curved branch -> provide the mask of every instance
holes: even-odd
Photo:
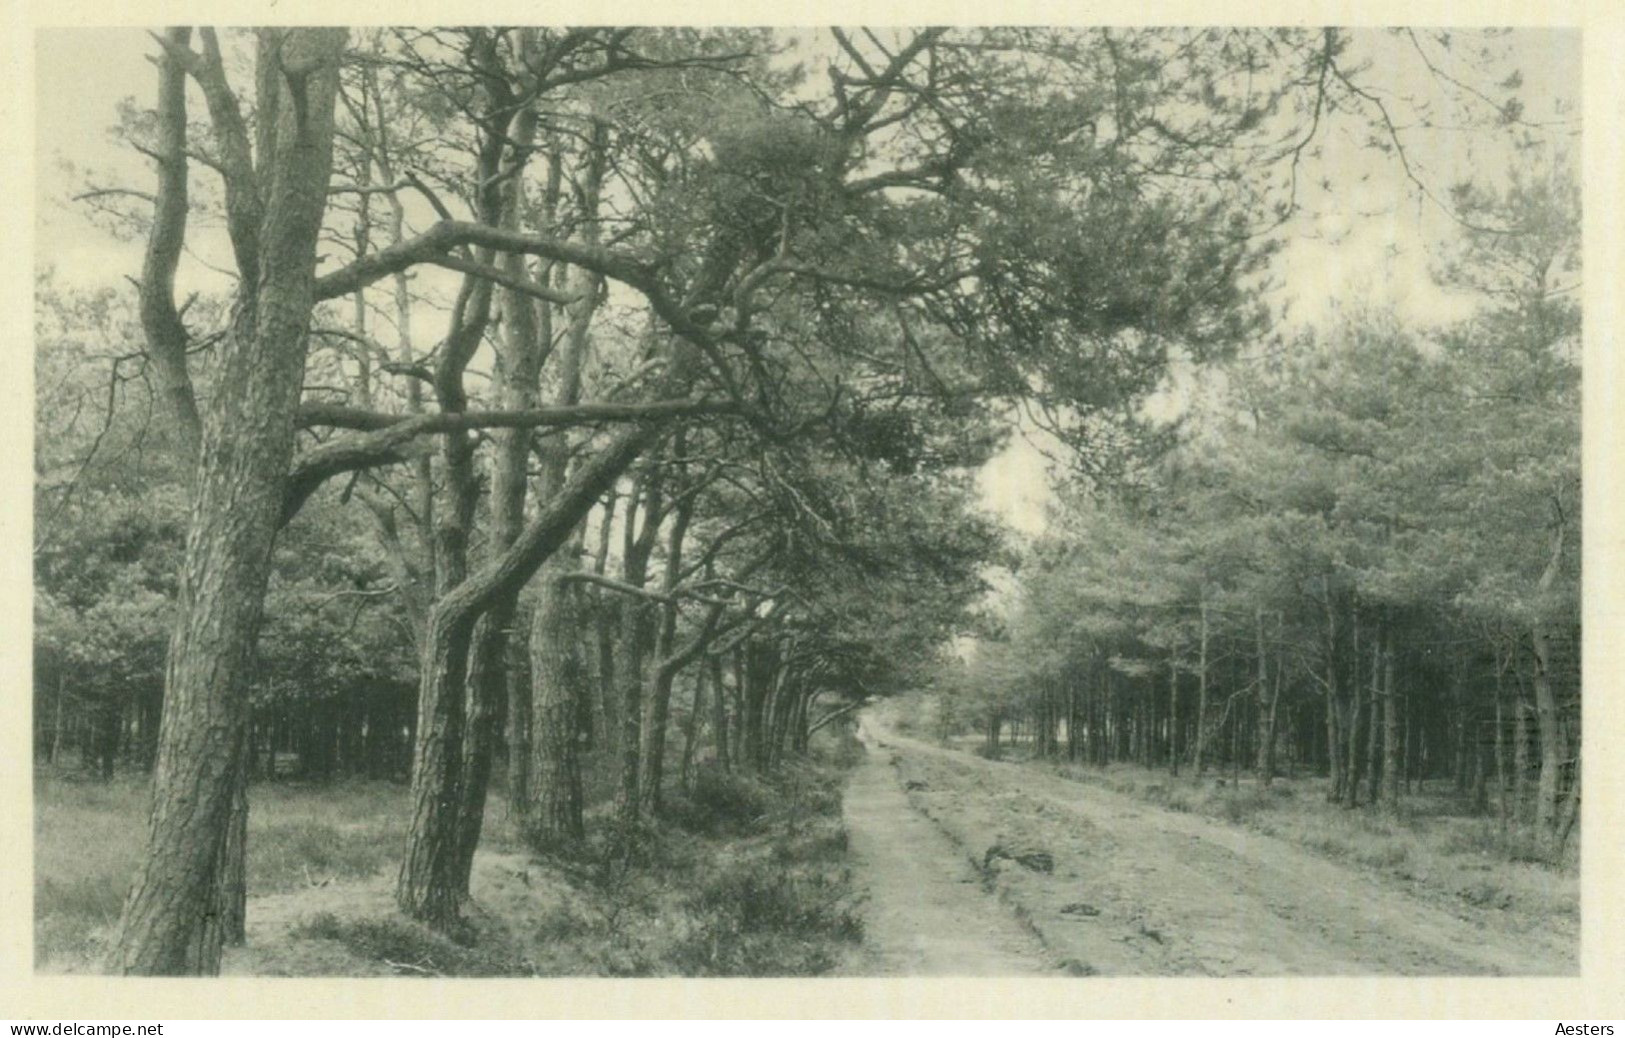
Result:
[[[655,422],[677,416],[726,413],[733,408],[729,403],[705,400],[682,399],[640,404],[590,404],[517,411],[475,412],[450,412],[400,417],[329,405],[306,405],[301,408],[301,426],[323,424],[362,430],[356,434],[337,438],[306,453],[297,461],[289,477],[282,515],[284,525],[292,519],[316,490],[328,479],[343,473],[399,463],[422,455],[415,441],[424,436],[489,428],[536,428],[548,426],[573,426],[612,421]]]
[[[301,405],[297,422],[299,428],[322,426],[371,431],[394,431],[409,438],[425,434],[496,428],[521,429],[585,425],[603,422],[634,421],[670,416],[731,413],[736,407],[730,402],[696,397],[640,403],[590,403],[515,410],[450,412],[425,415],[405,416],[338,405],[311,403]]]
[[[473,244],[498,251],[523,253],[587,268],[642,290],[656,288],[652,265],[640,258],[621,251],[465,221],[441,220],[417,237],[395,244],[317,279],[315,288],[318,301],[345,296],[382,278],[424,263],[437,263],[448,250]]]
[[[518,292],[561,305],[570,305],[577,301],[578,295],[549,287],[526,277],[514,274],[497,266],[486,264],[462,255],[440,254],[426,261],[437,266],[485,279]]]
[[[158,184],[139,288],[139,311],[149,357],[153,360],[163,392],[189,450],[195,455],[201,436],[201,423],[186,360],[188,335],[174,300],[175,274],[185,242],[188,208],[187,160],[186,155],[187,131],[185,81],[190,28],[171,28],[159,40],[165,53],[158,62],[157,151],[152,153],[158,165]]]

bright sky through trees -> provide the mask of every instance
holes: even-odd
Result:
[[[1435,252],[1456,230],[1442,208],[1423,195],[1405,167],[1441,202],[1449,186],[1466,177],[1496,178],[1514,162],[1505,134],[1457,123],[1436,77],[1407,33],[1353,29],[1353,57],[1380,63],[1396,128],[1405,144],[1405,160],[1370,143],[1371,127],[1361,120],[1329,118],[1326,132],[1300,162],[1299,212],[1286,227],[1286,243],[1271,265],[1269,299],[1285,327],[1325,324],[1338,305],[1355,301],[1390,310],[1418,327],[1460,318],[1472,309],[1472,300],[1439,288],[1431,273]],[[114,284],[138,266],[142,240],[118,240],[87,217],[84,203],[71,201],[90,173],[92,183],[145,185],[152,177],[145,161],[112,135],[121,103],[146,108],[154,74],[145,55],[156,48],[140,29],[42,30],[36,42],[38,88],[36,214],[38,264],[73,284]],[[1576,31],[1521,28],[1493,41],[1507,59],[1485,69],[1507,77],[1517,72],[1524,119],[1558,149],[1573,149],[1579,129],[1580,36]],[[980,480],[986,504],[1017,530],[1030,536],[1044,529],[1049,492],[1042,436],[1028,426],[1029,438],[1018,436],[985,469]],[[197,237],[177,276],[180,292],[219,283],[221,276],[208,268],[230,266],[223,230]],[[1189,377],[1152,400],[1153,413],[1177,414]],[[793,53],[816,74],[818,58],[813,32],[785,30],[802,45]]]

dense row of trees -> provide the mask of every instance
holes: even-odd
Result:
[[[1173,768],[1247,770],[1266,786],[1282,768],[1328,774],[1327,796],[1345,805],[1396,804],[1414,783],[1438,778],[1481,809],[1532,826],[1547,853],[1559,853],[1577,820],[1579,799],[1579,205],[1577,184],[1562,168],[1516,175],[1504,189],[1460,188],[1454,199],[1464,230],[1445,275],[1481,299],[1479,315],[1453,326],[1419,331],[1382,312],[1345,312],[1332,327],[1271,350],[1250,351],[1215,374],[1175,449],[1109,492],[1075,492],[1025,562],[1008,634],[952,680],[944,726],[977,721],[996,751],[1004,723],[1024,725],[1039,750],[1097,762],[1128,760]]]
[[[544,851],[581,839],[596,789],[630,839],[659,811],[672,766],[769,767],[867,693],[903,683],[969,622],[999,538],[971,509],[972,473],[1000,443],[999,421],[1017,402],[1031,407],[1100,474],[1125,471],[1141,399],[1160,382],[1170,356],[1219,357],[1258,333],[1261,312],[1246,288],[1296,201],[1299,164],[1332,113],[1364,112],[1397,134],[1338,30],[1178,31],[991,29],[818,34],[815,76],[785,58],[784,33],[643,29],[257,30],[229,38],[178,27],[156,36],[157,102],[122,129],[156,169],[156,185],[93,184],[84,199],[147,243],[134,299],[42,291],[37,571],[39,737],[51,747],[75,730],[99,748],[123,732],[155,762],[150,840],[112,950],[111,968],[130,973],[210,973],[243,926],[247,780],[292,755],[307,774],[410,772],[413,808],[397,889],[401,910],[441,927],[458,918],[495,775],[527,840]],[[178,299],[188,251],[230,264],[208,288]],[[1411,37],[1423,60],[1449,61],[1449,36]]]

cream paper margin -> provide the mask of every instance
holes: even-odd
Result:
[[[1581,976],[1558,978],[1115,979],[587,980],[250,979],[172,980],[35,976],[32,969],[32,804],[30,730],[32,309],[33,213],[12,213],[0,262],[0,386],[12,387],[0,410],[0,486],[0,743],[0,1019],[547,1018],[1460,1018],[1593,1020],[1625,1016],[1625,846],[1621,826],[1625,783],[1618,767],[1625,725],[1619,637],[1625,616],[1622,460],[1625,373],[1615,341],[1621,325],[1621,201],[1625,194],[1620,133],[1625,130],[1625,4],[1595,0],[1543,3],[1502,0],[1303,0],[1209,0],[975,3],[970,0],[879,2],[776,0],[688,0],[675,11],[641,0],[611,7],[556,0],[397,0],[385,6],[347,0],[163,0],[122,4],[9,0],[3,39],[1,198],[34,200],[34,29],[41,27],[191,23],[244,24],[673,23],[804,26],[832,24],[1113,24],[1557,25],[1583,28],[1586,317],[1584,393],[1584,768]]]

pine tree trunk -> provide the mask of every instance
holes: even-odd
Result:
[[[563,546],[599,496],[664,430],[656,423],[632,427],[580,465],[570,479],[531,522],[502,564],[486,568],[467,581],[457,580],[432,608],[424,631],[412,780],[413,813],[407,849],[397,884],[396,901],[406,914],[441,928],[455,921],[460,902],[467,894],[459,867],[458,820],[464,794],[465,688],[474,623],[493,602],[524,583]]]
[[[1557,815],[1560,804],[1560,775],[1564,762],[1564,739],[1550,677],[1551,661],[1550,629],[1546,623],[1536,622],[1531,629],[1534,664],[1533,684],[1536,718],[1541,757],[1535,816],[1537,832],[1543,850],[1554,857],[1558,848],[1557,831]],[[1554,537],[1551,556],[1536,589],[1544,598],[1555,581],[1562,557],[1565,529],[1559,522]]]
[[[1383,679],[1384,723],[1383,799],[1390,808],[1396,808],[1399,802],[1401,770],[1400,741],[1399,698],[1395,684],[1396,655],[1393,643],[1393,633],[1390,625],[1385,635],[1385,645]]]
[[[1273,784],[1275,766],[1275,726],[1279,690],[1278,685],[1272,687],[1269,678],[1267,648],[1265,638],[1263,611],[1261,607],[1255,611],[1257,667],[1257,698],[1258,710],[1256,760],[1256,770],[1261,783],[1266,789]]]
[[[1358,805],[1361,754],[1359,744],[1363,684],[1361,677],[1360,638],[1359,614],[1356,609],[1351,624],[1351,649],[1349,661],[1350,671],[1347,722],[1345,729],[1345,777],[1343,789],[1343,806],[1352,808]]]
[[[692,773],[694,757],[706,702],[705,689],[708,671],[703,666],[695,672],[691,705],[684,727],[684,740],[681,759],[679,781],[684,790],[692,789]]]
[[[674,600],[669,599],[661,606],[660,625],[656,641],[656,664],[649,680],[647,711],[644,727],[644,745],[638,780],[641,785],[640,810],[643,815],[654,818],[661,810],[667,730],[672,692],[679,664],[672,658],[676,648],[677,607]],[[688,497],[677,506],[667,542],[663,591],[668,597],[675,592],[681,576],[684,543],[693,513],[693,497]],[[674,442],[674,451],[680,457],[686,453],[686,440],[680,432]]]
[[[222,940],[227,945],[240,947],[246,940],[247,879],[246,874],[248,803],[247,792],[249,767],[246,752],[247,734],[246,730],[237,766],[239,775],[235,785],[218,891],[218,897]]]
[[[1196,723],[1194,769],[1199,777],[1205,771],[1208,728],[1208,666],[1209,634],[1208,605],[1204,594],[1200,608],[1200,621],[1198,675],[1198,702]]]
[[[1327,759],[1329,775],[1328,800],[1333,803],[1341,802],[1345,775],[1342,752],[1343,742],[1340,720],[1342,706],[1340,672],[1338,656],[1338,633],[1336,604],[1332,595],[1329,577],[1323,577],[1322,582],[1326,619],[1325,656],[1326,676],[1325,727],[1327,742]]]
[[[1504,696],[1502,676],[1503,670],[1497,645],[1491,647],[1495,673],[1494,683],[1495,707],[1494,755],[1496,772],[1499,813],[1503,829],[1511,822],[1511,812],[1505,743],[1505,720],[1503,710]]]
[[[1521,824],[1529,819],[1529,802],[1528,779],[1530,768],[1529,752],[1530,742],[1528,723],[1531,711],[1523,678],[1514,661],[1515,689],[1513,735],[1513,814],[1515,821]],[[1515,645],[1512,651],[1516,653],[1522,650]]]
[[[508,693],[506,660],[510,631],[517,609],[516,596],[504,596],[476,624],[470,648],[470,668],[466,683],[466,735],[463,748],[463,783],[458,820],[459,886],[466,891],[471,879],[474,856],[482,834],[485,805],[498,744],[503,730]]]
[[[1177,657],[1171,657],[1169,667],[1170,680],[1169,689],[1169,755],[1171,774],[1177,778],[1179,772],[1179,751],[1178,740],[1179,726],[1178,699],[1178,672]]]
[[[712,727],[716,762],[723,771],[730,771],[732,765],[728,735],[729,731],[723,670],[721,656],[710,656],[707,661],[710,670],[713,695],[712,699],[713,719]]]
[[[60,758],[64,744],[64,733],[66,729],[65,710],[67,695],[65,688],[65,670],[57,672],[55,712],[52,741],[48,759],[52,765],[56,765]]]
[[[616,675],[621,688],[620,703],[622,726],[620,740],[617,815],[625,823],[635,822],[641,813],[639,773],[641,761],[644,689],[644,647],[647,629],[644,604],[634,600],[622,602],[622,620],[615,665]],[[640,587],[644,581],[641,567],[628,565],[624,580]]]
[[[1372,667],[1368,694],[1370,703],[1366,745],[1367,802],[1374,805],[1380,801],[1380,782],[1382,774],[1382,759],[1379,752],[1383,723],[1383,708],[1386,700],[1382,690],[1383,631],[1381,627],[1373,638],[1372,653]]]
[[[505,736],[508,800],[508,812],[518,832],[524,833],[534,787],[531,769],[533,720],[531,716],[533,708],[532,676],[528,664],[521,667],[519,642],[510,637],[508,647],[510,657],[505,675],[507,702]],[[528,619],[527,627],[534,626],[533,612]]]
[[[129,974],[217,974],[227,933],[219,911],[245,771],[242,767],[255,639],[263,608],[273,544],[282,520],[314,293],[315,250],[332,162],[332,116],[344,30],[285,31],[282,50],[311,58],[298,111],[290,101],[264,132],[272,148],[261,157],[267,183],[252,265],[244,274],[202,437],[166,675],[166,704],[160,735],[146,854],[124,909],[108,962],[114,971]],[[171,79],[160,82],[160,90],[184,90]],[[167,60],[165,76],[180,76]]]
[[[463,793],[465,720],[463,694],[473,621],[443,600],[434,607],[425,630],[421,670],[417,734],[413,762],[413,809],[408,848],[398,879],[396,899],[403,913],[441,928],[455,922],[464,892],[460,862],[459,822]]]
[[[572,568],[566,559],[554,559],[543,567],[540,590],[532,616],[530,655],[533,755],[529,768],[534,788],[529,792],[523,832],[528,845],[541,852],[581,840],[585,834],[583,819],[583,791],[578,729],[578,701],[585,691],[585,674],[579,658],[570,589],[562,579]]]

